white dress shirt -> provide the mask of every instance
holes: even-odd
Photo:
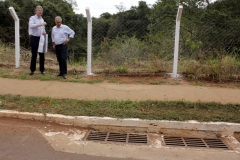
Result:
[[[36,36],[40,37],[45,30],[45,26],[36,27],[38,26],[36,25],[43,23],[44,21],[42,17],[39,17],[36,15],[32,16],[31,16],[29,20],[29,35]]]
[[[61,24],[61,26],[59,27],[55,26],[53,27],[51,36],[52,38],[52,43],[53,41],[56,45],[63,44],[65,40],[66,41],[70,36],[70,38],[74,38],[75,32],[66,25]]]

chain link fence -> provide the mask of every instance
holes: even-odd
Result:
[[[126,11],[120,12],[116,14],[109,14],[102,10],[102,15],[98,18],[93,18],[92,42],[93,64],[92,68],[94,73],[103,72],[112,73],[116,72],[121,73],[131,73],[135,74],[144,73],[161,73],[172,72],[174,49],[175,31],[176,17],[178,6],[170,7],[167,5],[162,5],[160,9],[152,8],[145,9],[140,7]],[[239,63],[240,43],[240,34],[239,30],[240,22],[240,18],[235,12],[225,11],[224,8],[219,9],[217,4],[205,8],[191,7],[184,5],[181,21],[179,51],[179,71],[184,74],[190,74],[196,77],[203,74],[209,76],[223,75],[230,72],[232,77],[234,75],[239,75],[240,61]],[[80,31],[76,31],[76,37],[72,42],[76,41],[69,52],[69,62],[77,62],[86,66],[87,56],[87,26],[79,28],[85,33],[79,36]],[[13,38],[9,39],[14,30],[14,22],[6,23],[3,18],[9,18],[9,21],[13,21],[10,14],[2,11],[0,20],[5,22],[0,28],[0,41],[4,43],[7,42],[13,42]],[[28,39],[21,37],[21,44],[25,44]],[[81,50],[74,50],[77,46],[81,45]],[[87,25],[86,19],[82,19]],[[228,66],[225,69],[223,65]],[[226,1],[218,1],[222,3]]]
[[[200,59],[213,58],[219,58],[228,55],[234,55],[239,57],[240,49],[240,33],[238,30],[240,23],[240,19],[236,19],[233,23],[226,18],[222,18],[220,21],[212,19],[210,21],[207,16],[208,15],[204,15],[207,17],[203,17],[202,16],[203,20],[193,19],[195,20],[188,19],[187,17],[183,17],[181,23],[180,56],[198,60]]]
[[[165,72],[171,72],[172,70],[174,52],[175,22],[178,7],[176,6],[171,13],[166,13],[166,15],[158,15],[159,17],[152,19],[147,15],[145,15],[146,19],[131,19],[125,20],[121,13],[116,17],[109,19],[105,18],[93,19],[93,47],[94,63],[93,70],[97,70],[101,67],[107,71],[111,70],[113,72],[131,72],[136,74],[140,72],[150,72],[154,73]],[[179,54],[180,66],[181,71],[187,73],[189,71],[194,75],[194,70],[188,70],[195,67],[191,67],[191,61],[198,62],[197,67],[201,66],[204,67],[204,63],[212,62],[215,60],[226,61],[224,62],[216,62],[219,70],[227,65],[228,69],[223,73],[215,73],[213,63],[210,67],[208,63],[204,68],[199,67],[203,70],[200,74],[210,75],[213,74],[225,74],[231,72],[231,75],[238,75],[240,66],[238,62],[240,50],[240,31],[239,33],[240,18],[236,18],[231,20],[228,18],[232,15],[220,12],[216,14],[212,10],[191,8],[185,6],[183,9],[183,13],[181,21]],[[226,56],[230,56],[232,58],[226,58]]]
[[[101,66],[107,71],[128,72],[136,73],[143,72],[160,72],[165,71],[170,69],[171,64],[168,60],[172,59],[173,55],[174,43],[174,32],[175,34],[174,26],[175,22],[173,21],[167,25],[172,27],[166,27],[160,32],[156,34],[151,34],[151,23],[148,19],[142,20],[131,19],[126,21],[121,15],[115,19],[110,21],[106,19],[94,19],[93,22],[93,43],[92,41],[93,48],[94,64],[99,64],[101,61],[101,65],[92,66],[94,70]]]

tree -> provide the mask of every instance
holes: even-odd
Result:
[[[49,45],[51,48],[51,30],[55,23],[55,16],[61,16],[63,20],[63,23],[69,26],[76,32],[75,40],[70,43],[73,43],[69,46],[69,50],[71,53],[80,52],[86,52],[86,34],[87,22],[86,18],[82,15],[76,14],[73,12],[73,8],[76,7],[76,0],[43,0],[39,1],[35,0],[8,0],[0,2],[1,12],[0,11],[1,24],[0,28],[1,30],[1,34],[0,36],[1,40],[7,43],[10,42],[14,43],[14,23],[8,9],[10,6],[14,7],[17,14],[20,19],[20,44],[24,47],[29,48],[28,24],[30,16],[35,15],[34,10],[37,5],[41,5],[43,8],[43,17],[47,24],[45,28],[49,36]]]
[[[87,50],[87,18],[85,17],[81,14],[75,14],[73,18],[72,16],[72,20],[74,25],[70,27],[75,31],[75,36],[73,40],[73,41],[70,42],[71,46],[70,44],[69,52],[71,52],[72,57],[74,61],[79,61],[81,56],[86,56]]]
[[[153,5],[153,7],[148,17],[150,21],[151,24],[149,25],[150,33],[154,34],[159,32],[164,34],[171,33],[175,26],[175,22],[177,10],[177,4],[178,4],[176,0],[161,0],[163,1],[158,1],[157,3]]]
[[[211,49],[211,53],[213,53],[216,57],[220,52],[223,56],[223,54],[230,53],[234,53],[232,52],[238,53],[238,57],[239,56],[240,50],[240,35],[239,31],[240,19],[239,15],[240,13],[238,5],[240,2],[240,0],[224,0],[220,1],[216,1],[216,2],[209,5],[206,11],[202,15],[200,20],[204,22],[204,26],[206,29],[202,34],[204,38],[204,41],[209,48]]]
[[[141,1],[139,1],[139,5],[137,6],[132,6],[130,10],[124,12],[120,12],[115,15],[113,20],[111,23],[108,33],[108,37],[113,38],[119,36],[127,35],[129,37],[135,36],[140,39],[147,35],[148,31],[147,27],[149,23],[147,16],[150,12],[150,9],[146,3],[147,2]]]
[[[115,6],[118,10],[119,12],[123,12],[127,9],[126,8],[123,3],[122,1],[119,5],[115,5]]]
[[[0,27],[0,40],[4,43],[14,43],[14,31],[15,33],[14,27],[15,27],[13,18],[10,13],[9,11],[9,7],[11,6],[14,7],[15,11],[18,13],[20,9],[18,5],[8,0],[4,1],[0,1],[0,10],[1,8],[0,15],[1,24]]]
[[[108,19],[112,18],[112,15],[110,13],[106,12],[104,14],[103,12],[100,16],[100,18],[104,19]]]

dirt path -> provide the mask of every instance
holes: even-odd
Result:
[[[0,94],[9,94],[27,96],[40,96],[56,98],[66,98],[86,100],[102,100],[106,99],[113,100],[134,100],[141,101],[146,100],[179,101],[188,101],[195,102],[199,101],[206,102],[219,102],[224,104],[229,103],[240,103],[240,89],[235,89],[215,87],[206,87],[187,85],[156,85],[134,84],[127,84],[105,83],[88,84],[84,83],[76,83],[66,82],[50,81],[28,80],[18,80],[14,79],[0,78]]]

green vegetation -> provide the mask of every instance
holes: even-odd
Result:
[[[128,69],[127,68],[122,66],[118,66],[116,69],[116,72],[119,73],[127,73],[128,71]]]
[[[74,116],[92,116],[122,118],[137,118],[151,120],[169,120],[184,121],[189,120],[221,122],[231,122],[240,123],[240,104],[231,104],[209,103],[196,102],[196,103],[191,102],[179,101],[113,101],[109,100],[97,101],[89,101],[69,99],[55,99],[47,97],[24,97],[17,95],[0,95],[0,98],[2,102],[2,105],[0,105],[0,109],[12,110],[24,112],[32,112],[47,113],[60,114]]]
[[[172,72],[172,67],[174,43],[175,20],[179,3],[183,5],[183,10],[181,22],[179,65],[179,72],[187,78],[197,80],[207,80],[217,82],[239,81],[240,59],[240,32],[238,32],[240,22],[238,5],[240,0],[218,0],[214,2],[206,1],[208,5],[203,5],[204,0],[162,0],[157,2],[151,7],[144,1],[139,1],[138,6],[133,6],[128,10],[124,11],[124,3],[115,7],[120,11],[116,14],[102,13],[99,18],[93,17],[93,68],[101,70],[96,72],[113,73],[138,73],[145,72],[154,74],[159,73]],[[87,34],[87,19],[81,14],[75,14],[74,9],[76,6],[75,0],[43,0],[39,1],[35,0],[6,0],[0,2],[0,7],[1,11],[0,16],[1,22],[0,31],[0,45],[2,46],[13,42],[15,33],[13,29],[14,23],[9,12],[8,7],[13,6],[21,20],[20,40],[22,47],[29,48],[28,21],[30,16],[34,14],[34,8],[38,5],[42,5],[44,9],[44,18],[47,23],[46,31],[50,35],[52,26],[54,26],[54,15],[61,15],[63,19],[63,23],[68,25],[76,32],[76,36],[69,46],[69,64],[77,66],[86,66]],[[6,55],[14,49],[9,49],[3,48],[0,52]],[[10,58],[4,58],[6,64],[10,64]],[[21,57],[30,58],[28,54],[24,53]],[[10,75],[6,74],[2,76],[8,78]],[[51,35],[48,42],[51,43]],[[23,75],[22,79],[27,78]]]
[[[58,81],[65,82],[82,83],[90,83],[88,84],[100,83],[104,81],[104,78],[100,78],[91,80],[83,79],[85,78],[81,76],[73,75],[69,76],[69,78],[65,80],[60,77],[56,77],[55,74],[57,73],[48,71],[45,75],[41,75],[40,73],[35,73],[34,76],[30,76],[28,71],[21,71],[18,73],[12,73],[12,70],[10,69],[4,70],[6,69],[0,69],[0,77],[7,78],[15,79],[26,80],[32,80],[49,81]]]
[[[194,60],[182,61],[181,68],[182,73],[186,77],[190,79],[199,80],[204,79],[209,80],[215,82],[222,82],[235,81],[239,81],[239,71],[240,71],[238,67],[239,60],[234,56],[227,55],[217,59],[205,59],[207,60],[201,62],[199,61]]]
[[[7,43],[14,43],[14,35],[15,37],[13,26],[14,28],[14,21],[8,9],[11,5],[15,10],[20,20],[20,42],[21,46],[25,48],[29,48],[29,43],[28,24],[30,16],[35,15],[34,10],[37,5],[41,5],[43,8],[43,17],[47,24],[45,29],[49,36],[49,47],[51,47],[51,30],[54,25],[55,27],[55,19],[54,21],[55,16],[59,15],[63,18],[63,23],[66,24],[76,32],[76,37],[75,35],[74,41],[71,41],[69,47],[69,53],[71,53],[70,57],[72,57],[78,60],[81,54],[77,55],[74,53],[86,53],[87,39],[87,32],[86,34],[87,26],[87,19],[81,14],[75,14],[74,9],[77,5],[75,0],[16,0],[5,0],[0,2],[0,10],[1,8],[0,17],[1,21],[0,30],[0,42]]]
[[[175,23],[178,5],[183,4],[183,10],[181,22],[180,57],[186,59],[200,60],[215,59],[227,55],[236,55],[239,59],[240,45],[239,36],[240,38],[239,27],[240,19],[238,15],[240,14],[239,8],[237,7],[240,2],[239,0],[217,0],[213,2],[207,1],[207,6],[203,5],[204,0],[162,0],[156,2],[151,7],[144,1],[139,1],[138,6],[133,6],[128,10],[124,10],[124,4],[114,6],[118,9],[118,13],[112,14],[106,12],[101,14],[99,18],[93,17],[93,48],[94,58],[101,58],[112,65],[120,65],[127,60],[127,62],[149,61],[148,58],[154,55],[158,59],[171,60],[173,55]],[[28,23],[29,17],[34,14],[34,8],[38,5],[44,6],[44,18],[48,25],[46,26],[47,33],[51,34],[51,28],[55,25],[54,18],[57,15],[61,15],[63,19],[63,23],[68,25],[76,32],[76,36],[69,46],[69,56],[72,61],[85,61],[87,46],[87,19],[81,14],[75,14],[74,10],[77,6],[75,0],[19,0],[17,1],[11,0],[0,1],[0,7],[1,11],[0,16],[1,21],[0,32],[0,40],[5,43],[13,43],[14,37],[14,21],[8,21],[12,18],[9,12],[8,7],[13,6],[21,20],[20,38],[22,47],[29,48]],[[51,38],[49,35],[49,43],[51,43]]]

